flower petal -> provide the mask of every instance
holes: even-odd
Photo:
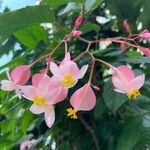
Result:
[[[61,66],[59,67],[62,73],[62,76],[60,77],[62,77],[67,74],[70,74],[75,77],[79,70],[79,69],[76,63],[72,61],[69,61],[63,65],[59,65]]]
[[[70,53],[71,52],[67,52],[65,55],[65,57],[62,61],[60,65],[62,65],[69,61],[70,61],[71,58]]]
[[[8,80],[2,80],[1,83],[1,89],[5,91],[11,91],[15,89],[15,86],[13,82]]]
[[[88,65],[84,65],[78,72],[76,76],[77,79],[79,79],[83,78],[88,68]]]
[[[35,106],[37,105],[32,104],[30,108],[30,111],[34,114],[40,114],[44,112],[44,111],[43,107]]]
[[[46,124],[50,129],[53,124],[54,124],[55,118],[55,113],[54,108],[51,104],[51,106],[46,108],[45,113],[45,120]]]
[[[115,76],[116,76],[121,79],[125,82],[128,82],[135,78],[135,75],[133,71],[132,72],[132,68],[131,70],[128,66],[123,65],[118,67],[117,68],[118,72],[116,72],[112,75]]]
[[[128,85],[127,88],[128,86],[129,91],[136,89],[140,89],[144,84],[145,79],[145,75],[143,75],[145,74],[138,76],[131,81]]]
[[[54,88],[57,89],[54,91],[56,91],[52,97],[51,103],[54,104],[55,104],[62,101],[66,98],[68,93],[68,89],[63,87],[64,86],[62,86]]]
[[[90,110],[94,108],[96,103],[96,97],[90,85],[90,83],[85,84],[82,88],[81,88],[76,91],[71,97],[70,102],[73,108],[78,111],[79,110],[89,111]]]
[[[38,74],[33,75],[32,80],[32,85],[36,87],[38,87],[38,85],[40,81],[43,77],[45,74],[40,73],[36,73]]]
[[[116,90],[114,91],[118,90],[116,91],[121,91],[127,93],[128,89],[127,87],[127,83],[122,80],[118,77],[116,76],[112,76],[112,80],[113,86],[114,86]]]
[[[38,85],[38,90],[37,88],[39,95],[44,96],[45,96],[50,93],[49,88],[49,87],[51,84],[51,78],[47,75],[46,76],[46,73],[40,81]]]
[[[50,62],[50,70],[54,76],[59,77],[61,76],[61,72],[59,68],[54,62]]]
[[[37,95],[37,91],[36,87],[30,85],[28,86],[22,86],[20,90],[21,90],[21,92],[25,98],[27,98],[29,100],[33,100],[33,98]]]
[[[10,75],[13,81],[17,84],[23,85],[29,80],[30,76],[30,66],[26,65],[21,65],[23,66],[19,66],[12,70],[11,74]]]

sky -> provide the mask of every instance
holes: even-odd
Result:
[[[10,11],[22,8],[28,6],[35,5],[35,4],[37,0],[0,0],[0,12],[4,12],[3,11],[6,7],[7,6],[10,10]],[[5,64],[6,64],[11,60],[13,56],[12,52],[11,51],[8,55],[4,55],[1,57],[0,58],[0,67],[4,65]],[[2,72],[0,69],[0,73]]]
[[[3,11],[6,6],[9,8],[11,9],[9,10],[14,10],[22,8],[26,6],[35,5],[36,1],[37,0],[0,0],[1,4],[1,8],[0,9],[2,13],[2,9]]]

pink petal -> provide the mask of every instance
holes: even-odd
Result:
[[[49,88],[49,87],[51,83],[51,78],[47,75],[45,74],[41,80],[40,81],[38,85],[38,89],[37,87],[39,95],[44,96],[45,96],[50,93]]]
[[[88,65],[84,65],[78,72],[76,76],[77,79],[79,79],[83,78],[88,68]]]
[[[37,91],[36,87],[30,85],[28,86],[22,86],[21,88],[21,92],[22,92],[24,97],[30,100],[34,100],[32,99],[37,95]]]
[[[38,74],[33,75],[32,80],[32,84],[33,86],[38,87],[38,85],[41,79],[43,78],[44,74],[40,73],[36,73]]]
[[[82,31],[77,30],[73,30],[75,31],[72,31],[72,35],[76,37],[80,36],[82,33]]]
[[[63,76],[67,74],[71,74],[72,76],[76,76],[77,72],[78,74],[79,69],[76,63],[72,61],[69,61],[63,65],[60,65],[60,69],[62,73],[62,77]]]
[[[68,93],[68,89],[63,87],[64,86],[59,86],[61,87],[56,87],[56,90],[54,91],[56,91],[52,97],[51,104],[55,104],[62,101],[66,98]]]
[[[37,105],[32,104],[30,108],[30,111],[34,114],[40,114],[44,112],[44,111],[43,107],[35,106]]]
[[[62,65],[71,60],[70,52],[67,52],[65,55],[65,57],[62,61],[60,65]]]
[[[13,82],[8,80],[2,80],[1,83],[1,89],[5,91],[13,91],[15,88],[15,86]]]
[[[55,114],[54,107],[51,105],[50,107],[46,108],[45,113],[45,121],[48,127],[51,128],[51,127],[54,123],[55,119]]]
[[[127,86],[128,82],[124,82],[123,80],[116,76],[112,76],[112,81],[113,85],[117,91],[121,91],[126,93],[128,91]]]
[[[59,77],[61,76],[61,72],[59,68],[54,62],[50,62],[50,70],[54,76]]]
[[[21,65],[23,66],[19,66],[12,70],[11,74],[10,75],[13,81],[17,84],[23,85],[29,80],[30,76],[30,66],[26,65]]]
[[[96,103],[96,97],[90,85],[90,83],[85,84],[82,88],[81,88],[76,91],[72,96],[70,100],[70,102],[73,108],[78,111],[79,110],[89,111],[90,110],[94,108]]]
[[[135,78],[135,75],[133,71],[128,67],[124,65],[117,67],[118,72],[116,72],[112,75],[115,76],[121,79],[125,82],[128,82]]]
[[[140,39],[141,38],[150,39],[150,32],[148,30],[144,30],[143,32],[139,34]]]
[[[145,56],[150,57],[150,48],[140,47],[140,51],[142,51],[144,55],[147,55]]]
[[[144,84],[145,80],[145,75],[144,74],[139,76],[138,76],[131,81],[128,85],[127,87],[128,87],[129,92],[132,90],[136,89],[140,89]]]
[[[115,92],[122,93],[127,93],[127,92],[116,89],[114,89]]]

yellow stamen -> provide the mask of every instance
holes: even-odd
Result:
[[[75,85],[75,81],[72,75],[70,74],[66,74],[62,80],[60,81],[62,85],[68,88],[70,88],[74,86]]]
[[[68,108],[67,111],[68,112],[67,116],[73,119],[78,119],[77,114],[76,116],[76,111],[74,109],[70,108]]]
[[[135,99],[139,96],[141,95],[140,91],[137,89],[133,90],[131,92],[127,93],[128,98],[131,99]]]
[[[33,99],[35,105],[40,106],[45,106],[46,105],[45,100],[45,98],[43,97],[37,96],[36,95]]]

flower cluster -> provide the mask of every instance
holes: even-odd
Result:
[[[21,96],[33,102],[30,108],[30,111],[35,114],[39,114],[44,113],[45,121],[48,127],[52,126],[55,120],[55,115],[54,106],[58,103],[62,101],[66,98],[68,94],[68,90],[73,87],[77,84],[78,80],[83,78],[88,68],[88,65],[84,65],[80,70],[75,62],[73,60],[72,62],[69,51],[65,56],[65,57],[58,66],[55,62],[50,62],[49,69],[53,75],[51,78],[47,73],[48,69],[46,69],[32,76],[32,85],[23,85],[29,80],[30,76],[30,66],[25,65],[23,66],[19,66],[12,70],[10,74],[8,72],[8,80],[1,80],[1,89],[6,91],[10,91],[15,90],[18,96],[21,98]],[[116,92],[127,93],[129,98],[135,98],[140,95],[139,89],[143,86],[144,82],[144,74],[136,77],[133,71],[129,67],[125,66],[120,66],[116,68],[111,68],[115,71],[112,76],[112,81]],[[90,80],[82,87],[73,93],[70,99],[70,103],[72,107],[67,109],[68,116],[74,119],[78,118],[76,113],[79,111],[88,111],[94,108],[96,104],[96,97],[93,90],[91,86],[91,82]]]
[[[145,75],[140,75],[136,77],[135,73],[129,67],[124,65],[115,67],[108,63],[100,59],[96,59],[89,51],[90,49],[91,43],[95,43],[99,40],[93,41],[89,41],[85,39],[79,37],[82,32],[77,29],[80,24],[83,23],[83,17],[81,16],[77,18],[70,34],[65,37],[51,53],[50,55],[44,55],[47,57],[42,57],[37,60],[30,65],[24,65],[14,68],[11,72],[7,72],[8,80],[1,80],[1,89],[5,91],[11,91],[15,90],[16,93],[20,99],[23,97],[33,102],[30,108],[30,111],[35,114],[39,114],[44,113],[45,122],[49,128],[54,124],[55,120],[55,111],[54,109],[55,105],[65,100],[68,94],[70,88],[72,88],[77,84],[79,80],[83,78],[88,69],[88,65],[84,65],[80,70],[75,60],[86,54],[90,55],[93,61],[88,81],[85,85],[74,92],[70,99],[70,104],[73,107],[67,108],[68,116],[74,119],[78,118],[77,111],[89,111],[95,107],[96,103],[96,96],[92,88],[98,90],[99,88],[91,83],[92,78],[94,70],[94,66],[96,61],[100,62],[109,67],[113,70],[112,77],[112,82],[114,87],[114,91],[121,93],[126,93],[129,99],[134,99],[141,95],[140,93],[140,89],[144,84],[145,79]],[[67,49],[67,40],[75,36],[79,38],[86,43],[88,43],[87,49],[78,56],[72,61],[70,54]],[[30,67],[42,58],[47,58],[48,64],[47,68],[38,73],[33,75],[31,81],[31,85],[25,84],[28,82],[29,84],[30,74]],[[51,55],[57,48],[62,42],[65,42],[65,56],[63,60],[59,64],[59,65],[52,61],[52,59],[49,60],[47,56],[51,56]],[[116,42],[121,44],[121,49],[124,51],[126,48],[126,44],[134,46],[133,44],[127,42],[126,40],[132,40],[129,38],[124,39],[119,37],[120,38],[115,38],[109,39],[109,43]],[[141,38],[150,39],[150,31],[146,30],[138,35],[130,35],[136,38]],[[144,48],[140,47],[142,52],[146,55],[150,57],[150,52],[149,48]],[[126,19],[124,23],[124,28],[131,34],[129,25]],[[51,72],[52,76],[47,75],[49,70]]]

